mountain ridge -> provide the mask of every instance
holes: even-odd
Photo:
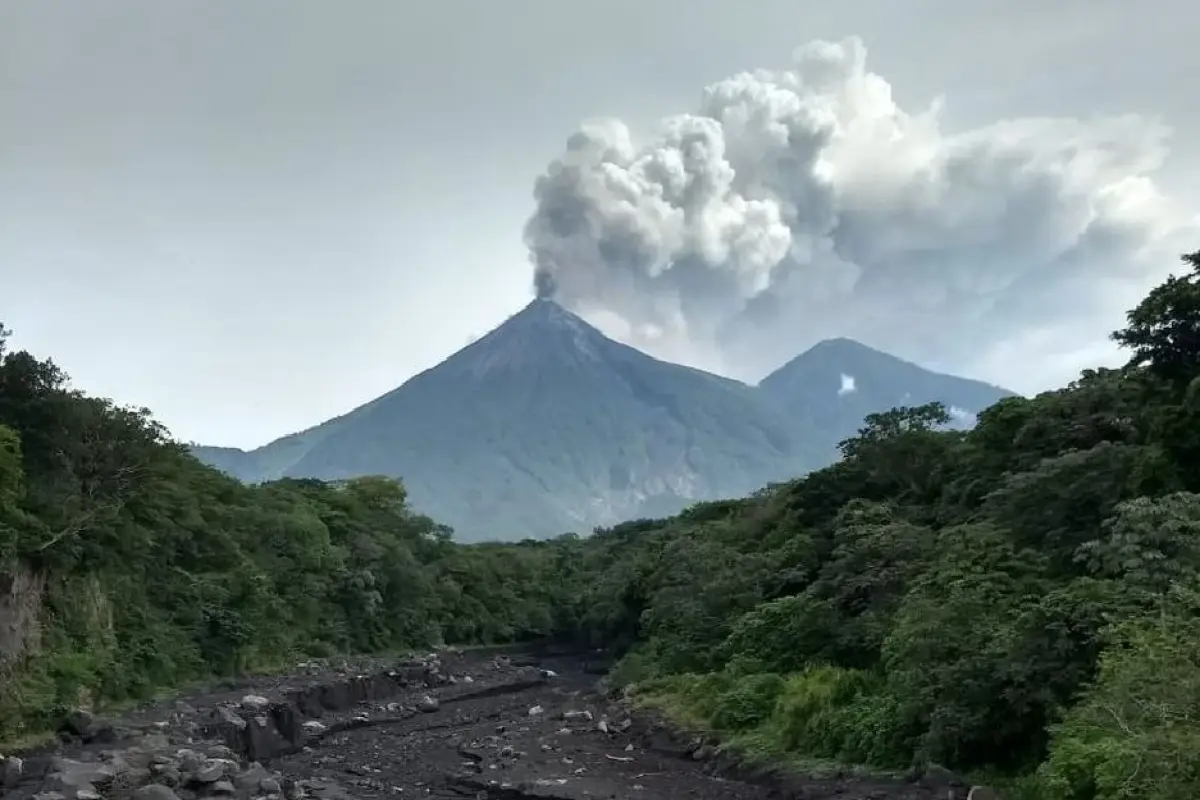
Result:
[[[487,334],[386,393],[339,416],[254,449],[192,447],[196,457],[248,483],[296,476],[335,480],[378,473],[403,479],[417,509],[449,524],[465,539],[542,537],[569,531],[583,532],[634,517],[670,515],[695,502],[749,493],[765,484],[800,474],[830,462],[828,436],[810,427],[825,418],[810,411],[824,393],[803,385],[804,374],[828,378],[829,367],[804,368],[806,351],[756,386],[656,358],[612,339],[551,300],[534,300]]]
[[[934,371],[851,339],[840,337],[821,341],[764,377],[756,386],[782,411],[813,432],[814,440],[829,453],[835,453],[838,441],[854,432],[868,414],[900,406],[940,401],[951,414],[953,427],[968,427],[973,423],[975,414],[1003,397],[1014,396],[1013,392],[985,382]]]

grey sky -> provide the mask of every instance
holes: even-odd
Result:
[[[1194,47],[1200,11],[1184,0],[1060,0],[1055,4],[1022,0],[849,0],[821,5],[782,0],[638,0],[373,2],[304,0],[0,0],[0,319],[16,330],[15,344],[54,357],[87,390],[151,408],[178,436],[211,444],[255,445],[322,420],[383,393],[501,321],[531,297],[531,272],[521,231],[534,209],[532,185],[585,117],[619,116],[636,129],[649,129],[664,115],[695,109],[702,87],[744,69],[786,68],[793,48],[815,38],[862,37],[871,70],[887,78],[900,105],[915,112],[944,95],[943,128],[968,129],[1009,118],[1134,113],[1158,116],[1175,130],[1158,188],[1193,211],[1200,208],[1200,105],[1188,101],[1200,61]],[[1071,377],[1079,352],[1025,352],[1014,346],[978,363],[951,359],[944,365],[1028,391]],[[1093,319],[1096,344],[1120,319]]]

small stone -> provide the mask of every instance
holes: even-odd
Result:
[[[224,745],[213,745],[205,749],[205,754],[208,758],[215,759],[220,759],[230,761],[237,761],[237,756],[232,749]]]
[[[180,800],[175,791],[168,786],[158,783],[152,783],[141,787],[133,793],[133,800]]]
[[[266,710],[270,705],[269,699],[260,695],[248,694],[242,698],[241,703],[243,709],[251,712],[260,713]]]
[[[220,780],[213,783],[211,787],[211,791],[223,795],[231,795],[235,793],[235,788],[233,783],[228,780]]]
[[[326,730],[326,726],[322,722],[315,720],[310,720],[303,723],[302,728],[307,735],[317,735],[322,733]]]
[[[265,778],[259,782],[259,789],[266,794],[280,794],[282,791],[281,782],[272,776],[271,778]]]
[[[528,716],[538,716],[544,713],[543,707],[539,705],[535,705],[528,710]]]
[[[431,713],[437,711],[440,707],[439,701],[435,698],[429,695],[425,695],[417,702],[417,709],[424,713]]]
[[[210,759],[203,764],[194,774],[194,778],[197,782],[204,783],[213,783],[221,780],[236,770],[238,766],[234,762],[224,759]]]

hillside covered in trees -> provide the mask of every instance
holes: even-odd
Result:
[[[623,655],[612,679],[640,699],[762,755],[901,769],[927,763],[1007,775],[1016,794],[1046,800],[1121,800],[1200,797],[1200,406],[1200,259],[1186,256],[1189,271],[1152,291],[1114,336],[1131,354],[1127,368],[1086,372],[1068,387],[1030,399],[1006,398],[982,413],[973,431],[945,430],[946,410],[936,405],[888,410],[870,416],[833,466],[740,500],[701,504],[673,518],[630,522],[592,535],[514,544],[455,545],[444,527],[409,510],[400,484],[366,477],[338,486],[294,479],[250,488],[198,463],[140,411],[121,409],[71,390],[55,365],[23,352],[3,353],[0,384],[0,739],[52,726],[67,707],[116,702],[196,679],[271,667],[298,656],[558,635]]]

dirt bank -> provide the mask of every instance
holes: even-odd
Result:
[[[73,721],[71,739],[56,749],[5,761],[0,776],[6,783],[3,799],[72,800],[186,800],[248,798],[342,800],[346,798],[532,798],[574,800],[605,798],[764,800],[768,798],[867,800],[946,800],[949,787],[746,774],[695,739],[635,715],[594,691],[595,675],[579,657],[525,652],[475,652],[437,655],[390,664],[369,660],[334,670],[304,665],[286,679],[260,679],[200,692],[170,702],[149,705],[110,723],[81,716]]]

